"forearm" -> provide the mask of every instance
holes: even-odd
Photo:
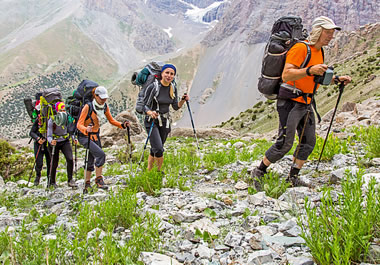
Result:
[[[307,68],[297,69],[292,68],[290,69],[284,69],[283,73],[282,74],[282,78],[283,82],[294,81],[301,79],[307,76],[306,69],[307,71]]]

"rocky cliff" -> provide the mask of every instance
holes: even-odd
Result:
[[[240,39],[249,44],[264,42],[268,39],[269,32],[275,20],[285,15],[297,15],[302,17],[305,26],[308,30],[314,18],[321,15],[327,16],[331,18],[346,31],[350,31],[356,29],[365,24],[379,22],[380,14],[378,11],[380,8],[379,2],[374,0],[364,1],[355,0],[349,1],[342,0],[330,1],[325,0],[309,1],[293,1],[289,0],[283,1],[276,1],[238,0],[232,2],[230,7],[213,30],[209,32],[203,43],[208,46],[213,46],[220,41],[225,39],[235,33],[238,33]]]

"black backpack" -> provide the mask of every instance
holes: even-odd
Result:
[[[270,38],[266,46],[262,63],[261,77],[259,78],[258,85],[258,89],[263,95],[269,99],[276,99],[278,94],[281,81],[281,77],[285,63],[287,52],[293,45],[306,39],[308,35],[302,24],[302,19],[297,16],[284,16],[277,20],[273,25]],[[305,42],[304,42],[307,48],[307,55],[301,67],[302,68],[308,64],[311,57],[311,53],[309,45]]]
[[[135,108],[136,112],[140,114],[144,114],[144,107],[145,103],[144,100],[146,92],[147,87],[155,81],[161,77],[161,71],[162,67],[164,64],[162,63],[152,62],[147,65],[139,72],[134,72],[131,79],[132,84],[139,86],[140,88],[137,99]]]
[[[66,103],[66,109],[67,113],[71,116],[72,120],[68,125],[68,132],[71,134],[76,134],[77,130],[77,122],[80,116],[82,110],[85,105],[88,104],[90,108],[88,115],[91,117],[92,110],[92,105],[91,103],[93,99],[92,90],[99,86],[96,82],[89,80],[83,80],[79,85],[77,89],[73,91],[73,95],[67,98]]]

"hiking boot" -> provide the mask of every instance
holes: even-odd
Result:
[[[261,179],[264,177],[265,173],[265,172],[256,167],[251,173],[251,178],[253,179],[255,188],[258,191],[262,191],[261,183]]]
[[[92,189],[92,187],[90,183],[91,182],[87,182],[86,181],[85,186],[83,190],[83,194],[87,194],[89,189]]]
[[[49,190],[50,188],[54,189],[57,189],[58,187],[59,186],[55,183],[50,183],[48,186]]]
[[[72,180],[68,181],[68,187],[77,188],[78,188],[78,186],[75,181],[74,179],[70,179]]]
[[[303,187],[301,186],[305,187],[312,188],[314,187],[310,184],[309,184],[302,180],[297,176],[292,176],[288,178],[287,181],[290,181],[292,185],[292,187]]]
[[[100,176],[95,179],[95,183],[99,189],[108,190],[108,186],[105,184],[102,176]]]

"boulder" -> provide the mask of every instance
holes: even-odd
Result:
[[[228,129],[214,128],[196,128],[197,137],[200,138],[209,138],[209,137],[225,139],[237,138],[239,134],[236,131]],[[185,137],[194,137],[194,133],[192,128],[173,128],[170,136],[176,137],[180,136]]]
[[[102,143],[103,147],[107,147],[111,146],[115,144],[120,145],[127,143],[127,131],[114,126],[107,122],[106,124],[102,125],[100,133],[102,139]],[[131,141],[140,141],[144,139],[147,135],[144,128],[140,123],[136,115],[130,111],[123,111],[115,117],[116,120],[121,122],[127,120],[131,123],[130,129],[131,137]]]

